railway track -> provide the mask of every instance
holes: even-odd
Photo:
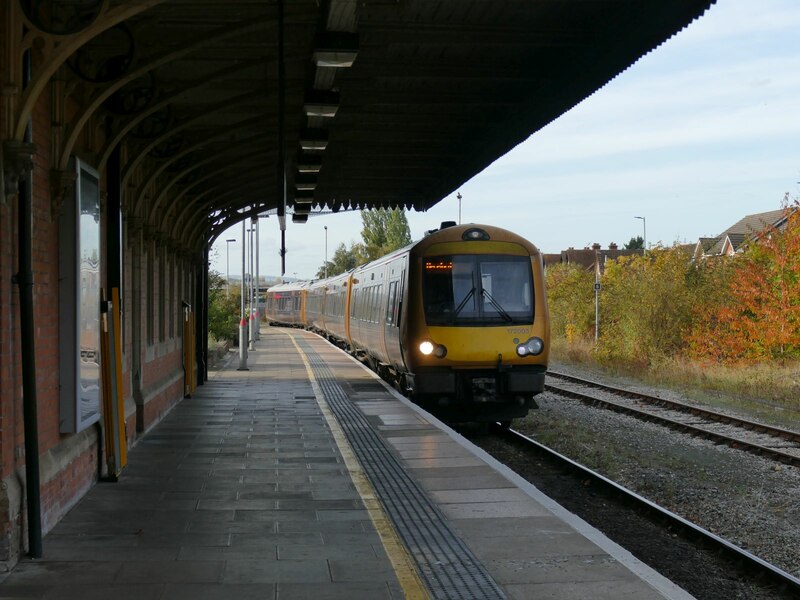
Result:
[[[591,488],[594,494],[599,492],[607,497],[611,497],[617,502],[630,508],[633,512],[646,518],[685,540],[705,549],[711,554],[723,557],[732,570],[755,581],[766,582],[773,588],[781,591],[781,597],[800,597],[800,579],[767,562],[745,550],[666,509],[617,483],[515,430],[501,428],[499,432],[503,439],[526,451],[539,456],[569,472],[581,481],[581,486]]]
[[[785,464],[800,467],[800,433],[755,422],[678,402],[610,386],[553,371],[547,371],[548,382],[545,387],[550,392],[582,401],[587,404],[612,410],[656,423],[719,443],[760,455]],[[603,397],[586,393],[586,387],[605,392]],[[555,385],[553,379],[559,380],[567,385]]]

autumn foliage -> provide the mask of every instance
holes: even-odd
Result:
[[[688,357],[701,362],[734,363],[800,359],[800,212],[796,203],[786,207],[787,225],[780,230],[770,229],[753,236],[734,257],[714,257],[694,262],[686,247],[656,248],[648,251],[646,256],[625,257],[606,263],[599,300],[599,339],[593,349],[598,359],[646,365],[661,358]],[[579,266],[559,265],[548,269],[547,280],[553,335],[570,341],[577,338],[594,339],[594,274]]]
[[[716,360],[722,362],[800,359],[800,211],[787,208],[787,221],[785,229],[779,231],[773,228],[764,231],[748,245],[747,250],[733,261],[726,296],[714,298],[712,302],[697,307],[695,314],[695,327],[689,339],[690,352],[696,358]]]

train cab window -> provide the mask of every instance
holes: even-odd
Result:
[[[528,324],[533,322],[532,279],[530,258],[526,256],[504,255],[453,255],[428,257],[423,260],[423,298],[426,320],[429,325],[493,325],[509,323]]]

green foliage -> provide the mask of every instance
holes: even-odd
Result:
[[[332,259],[327,262],[327,276],[330,277],[350,270],[367,261],[363,259],[363,252],[360,245],[352,242],[348,249],[343,242],[338,247],[334,253]],[[317,278],[322,278],[326,276],[326,265],[324,264],[319,269],[316,275]]]
[[[339,245],[332,258],[318,269],[316,277],[320,278],[334,276],[381,257],[392,251],[403,247],[411,243],[410,228],[404,211],[392,209],[378,209],[367,211],[361,211],[362,222],[363,226],[361,233],[363,244],[352,242],[349,248],[343,243]]]
[[[644,240],[642,236],[637,236],[631,238],[629,242],[624,245],[624,249],[644,249]]]
[[[214,271],[209,271],[209,285],[208,330],[209,336],[217,340],[234,340],[238,334],[239,323],[241,318],[240,313],[241,291],[240,286],[231,286],[229,296],[226,289],[227,283],[221,275]]]
[[[559,264],[547,268],[546,284],[551,321],[551,334],[558,338],[564,338],[570,343],[579,338],[594,337],[594,273],[579,266],[566,264]]]
[[[407,245],[411,242],[410,230],[404,210],[388,209],[377,209],[369,211],[361,211],[361,215],[363,227],[361,234],[363,242],[363,250],[367,262],[377,259],[394,250]]]
[[[687,344],[687,335],[692,329],[695,306],[714,296],[713,290],[719,285],[719,272],[693,265],[689,252],[680,247],[651,249],[646,256],[636,255],[608,261],[601,279],[602,287],[599,297],[599,339],[594,351],[600,360],[622,360],[638,364],[647,364],[656,359],[672,356],[683,351]],[[551,330],[555,340],[564,339],[569,344],[594,337],[594,272],[572,265],[557,265],[549,268],[546,276],[551,318]]]
[[[611,358],[620,358],[640,364],[649,364],[653,359],[675,355],[685,347],[686,336],[692,327],[693,307],[703,296],[704,280],[694,274],[689,252],[678,246],[670,248],[654,248],[645,256],[624,257],[608,263],[603,279],[603,289],[600,302],[600,338],[596,352]]]

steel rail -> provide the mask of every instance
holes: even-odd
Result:
[[[624,502],[632,506],[652,519],[662,522],[685,538],[702,544],[718,552],[734,563],[745,566],[749,572],[758,577],[763,577],[784,589],[800,594],[800,579],[688,520],[676,514],[614,481],[513,429],[503,429],[500,425],[500,435],[529,450],[537,452],[578,474],[582,479],[587,478],[607,492],[611,493]]]
[[[785,429],[721,413],[695,406],[642,393],[606,385],[601,383],[569,375],[548,370],[547,375],[625,396],[631,398],[640,399],[646,402],[701,416],[723,423],[736,425],[747,429],[800,443],[800,432]]]
[[[546,383],[545,389],[554,393],[579,400],[587,404],[604,408],[667,426],[703,438],[724,443],[734,448],[748,451],[788,465],[800,467],[800,455],[795,455],[773,448],[676,420],[657,414],[579,392]],[[649,404],[682,412],[713,421],[735,426],[747,431],[768,435],[795,443],[800,443],[800,434],[791,431],[760,424],[680,403],[605,385],[574,377],[548,372],[548,376],[555,376],[625,397],[644,401]]]

